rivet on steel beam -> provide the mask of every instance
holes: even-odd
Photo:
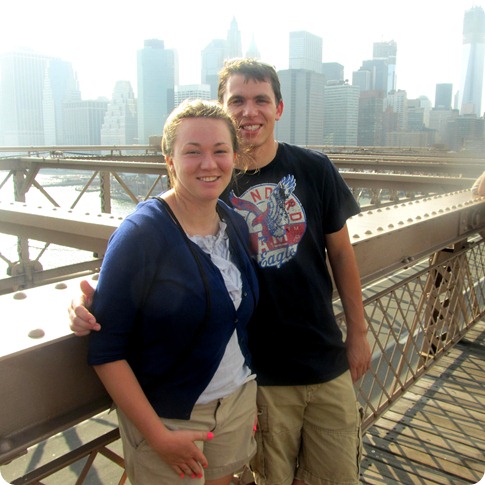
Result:
[[[394,228],[394,225],[393,224],[389,224],[388,227],[389,228]]]
[[[367,235],[371,235],[372,233],[372,232],[369,228],[366,232],[365,230],[365,234]]]
[[[361,237],[357,234],[354,234],[353,237],[355,239],[357,239]]]
[[[35,329],[32,329],[28,334],[29,337],[35,339],[39,338],[43,338],[45,335],[45,334],[44,330],[43,330],[39,328]]]
[[[381,226],[380,225],[377,229],[377,231],[384,231],[384,228]]]
[[[0,453],[5,453],[13,449],[14,445],[11,439],[3,439],[1,440],[0,441]]]
[[[412,218],[408,218],[407,221],[408,222],[413,222],[413,219]]]
[[[398,225],[402,225],[405,223],[403,221],[399,221],[398,224]]]

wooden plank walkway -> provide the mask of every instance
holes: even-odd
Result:
[[[364,435],[364,456],[361,469],[361,484],[426,484],[453,485],[485,483],[485,321],[480,321],[461,341],[444,356],[381,418]]]

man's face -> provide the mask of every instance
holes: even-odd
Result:
[[[283,102],[277,104],[271,83],[266,81],[260,82],[253,80],[245,81],[244,75],[239,74],[229,77],[223,99],[223,103],[225,108],[234,118],[238,124],[241,137],[243,142],[255,148],[259,148],[268,144],[274,145],[274,132],[275,122],[280,119],[283,109]]]

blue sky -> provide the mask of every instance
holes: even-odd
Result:
[[[382,0],[348,0],[344,2],[316,2],[312,0],[300,0],[283,5],[280,1],[247,0],[243,2],[224,0],[158,2],[139,0],[130,4],[88,0],[78,4],[56,0],[25,0],[21,2],[10,2],[2,8],[2,27],[0,31],[0,53],[24,46],[37,52],[71,61],[78,77],[83,98],[110,97],[116,80],[130,80],[136,92],[136,51],[143,47],[144,39],[157,38],[164,40],[166,48],[174,48],[178,50],[181,85],[200,82],[200,51],[213,39],[226,37],[232,18],[236,19],[242,36],[243,50],[247,49],[253,36],[264,60],[281,69],[288,68],[288,40],[290,31],[305,30],[323,38],[323,62],[339,62],[345,66],[345,76],[351,80],[353,70],[358,70],[363,60],[371,59],[373,42],[393,40],[397,42],[397,87],[407,91],[410,98],[426,95],[434,102],[435,84],[440,83],[453,83],[454,92],[459,89],[461,64],[462,30],[464,12],[476,4],[485,8],[485,0],[410,0],[404,1]],[[317,12],[313,5],[319,5]]]

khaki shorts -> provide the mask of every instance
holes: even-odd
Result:
[[[258,409],[257,454],[251,463],[258,485],[291,485],[295,477],[313,485],[346,484],[358,484],[362,449],[361,428],[361,414],[352,383],[349,371],[331,381],[315,385],[301,386],[258,386]]]
[[[202,485],[205,480],[212,480],[234,474],[243,468],[255,454],[256,446],[253,428],[256,415],[256,381],[248,382],[231,395],[204,405],[195,405],[189,420],[160,419],[169,429],[182,429],[211,431],[215,434],[212,440],[195,442],[205,455],[210,465],[204,471],[204,478],[180,478],[171,467],[159,458],[158,454],[151,449],[137,429],[121,411],[117,410],[126,471],[132,485],[150,485],[181,484]]]

